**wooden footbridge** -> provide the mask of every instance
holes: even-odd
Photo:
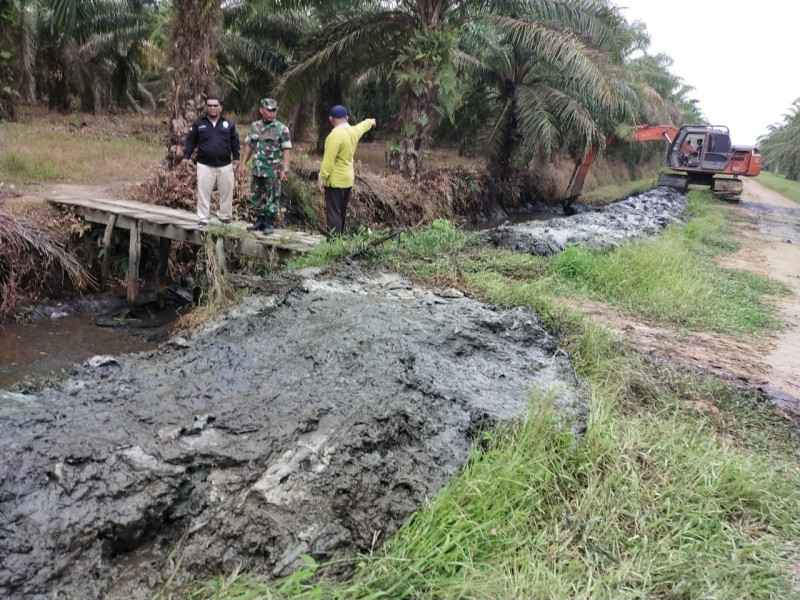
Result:
[[[103,249],[108,248],[115,228],[130,230],[127,296],[129,304],[134,305],[139,294],[139,274],[142,234],[159,237],[159,254],[156,281],[160,291],[164,290],[167,264],[172,241],[176,240],[198,245],[204,244],[208,234],[207,227],[199,227],[196,213],[168,207],[117,199],[94,199],[51,196],[46,199],[55,204],[74,207],[75,212],[89,221],[106,225],[103,241]],[[278,229],[269,234],[245,231],[248,223],[233,222],[225,227],[234,227],[246,232],[246,236],[227,236],[223,234],[214,236],[217,256],[224,269],[226,251],[232,251],[238,254],[259,258],[284,258],[292,253],[307,252],[324,240],[323,236],[294,231]],[[102,262],[102,279],[107,280],[109,264],[109,253],[104,251]]]

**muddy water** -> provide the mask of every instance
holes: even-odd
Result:
[[[56,378],[69,374],[76,363],[80,364],[92,356],[102,354],[117,355],[154,349],[157,345],[138,336],[131,335],[128,329],[113,327],[99,327],[93,322],[102,315],[90,314],[71,315],[56,319],[41,319],[33,322],[13,323],[0,326],[0,388],[5,388],[29,378]]]

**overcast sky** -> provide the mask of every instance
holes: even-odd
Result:
[[[666,53],[675,60],[670,71],[695,89],[689,96],[698,100],[700,109],[711,124],[729,126],[733,144],[754,145],[757,137],[767,133],[769,124],[782,123],[793,101],[800,96],[800,9],[794,0],[758,0],[752,3],[741,3],[728,0],[615,0],[629,23],[638,20],[644,21],[651,38],[650,54]]]

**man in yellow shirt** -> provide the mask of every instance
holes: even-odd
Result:
[[[323,158],[319,172],[316,187],[319,192],[324,191],[327,228],[329,234],[340,234],[344,231],[346,210],[354,180],[353,157],[359,140],[363,134],[376,125],[375,118],[367,119],[353,126],[349,126],[347,109],[341,105],[336,105],[331,109],[330,120],[333,129],[325,141]]]

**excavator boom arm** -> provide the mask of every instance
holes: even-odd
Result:
[[[582,193],[587,174],[596,157],[597,148],[592,146],[584,157],[577,161],[568,185],[566,196],[562,201],[562,205],[566,211]],[[671,143],[679,130],[674,126],[654,125],[643,125],[634,129],[631,134],[630,141],[640,141],[665,140]],[[606,141],[606,145],[611,143],[612,139],[610,136]]]
[[[631,137],[634,138],[630,141],[642,141],[665,140],[671,143],[675,138],[678,132],[678,128],[672,126],[654,125],[643,125],[636,128],[633,132]]]

